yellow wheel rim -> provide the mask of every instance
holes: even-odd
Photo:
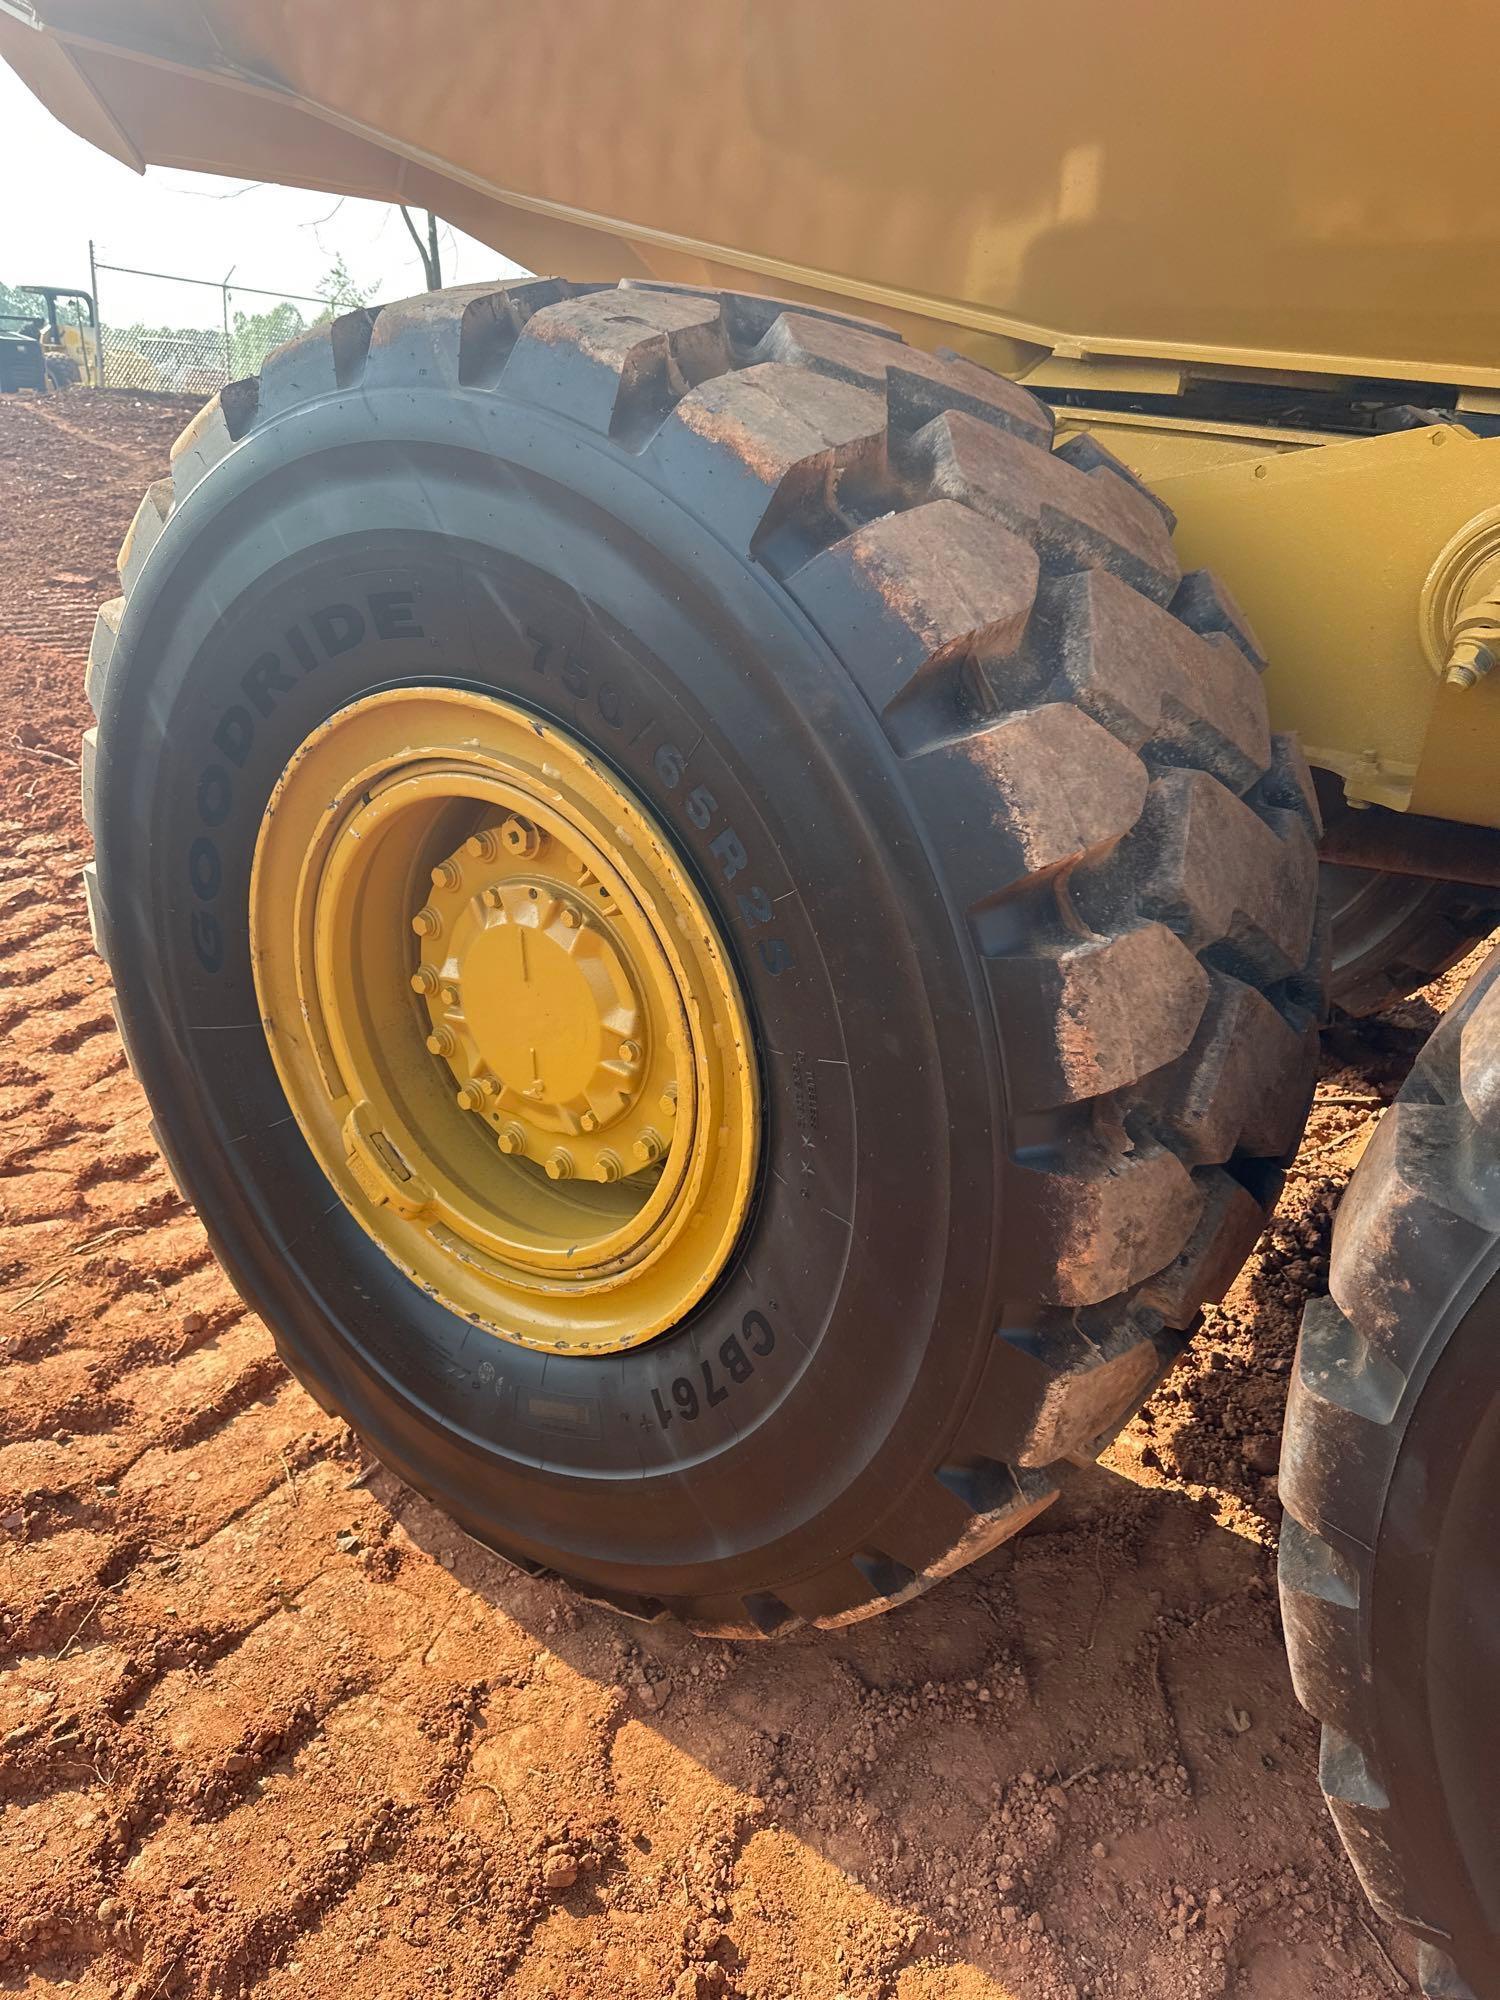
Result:
[[[342,1202],[403,1271],[455,1312],[522,1346],[601,1354],[636,1346],[676,1324],[707,1292],[732,1252],[750,1202],[758,1144],[758,1096],[745,1005],[714,921],[661,830],[634,797],[564,730],[503,700],[456,690],[416,689],[373,694],[335,715],[301,745],[270,798],[257,841],[250,891],[250,946],[263,1025],[294,1116]]]

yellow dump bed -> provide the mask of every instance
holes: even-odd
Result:
[[[1013,372],[1060,380],[1082,362],[1098,386],[1173,388],[1182,365],[1500,386],[1500,190],[1488,117],[1467,97],[1494,55],[1496,21],[1488,0],[1455,0],[1436,14],[1396,0],[1208,4],[1194,0],[679,0],[35,0],[0,0],[0,51],[60,118],[118,157],[425,203],[524,264],[579,276],[657,275],[864,305],[930,343],[946,341]]]

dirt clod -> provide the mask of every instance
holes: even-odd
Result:
[[[551,1891],[561,1891],[571,1888],[578,1879],[578,1863],[565,1849],[555,1849],[548,1852],[543,1859],[542,1877],[544,1887]]]

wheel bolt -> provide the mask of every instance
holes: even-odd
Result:
[[[515,857],[528,858],[535,856],[542,846],[545,836],[530,822],[518,816],[511,816],[501,826],[499,836],[501,843],[508,853]]]
[[[598,1129],[599,1120],[596,1114],[591,1110],[585,1110],[580,1116],[580,1127],[586,1132],[592,1132]]]
[[[608,1183],[620,1180],[623,1172],[622,1162],[614,1152],[606,1151],[599,1155],[594,1168],[594,1176],[598,1181]]]
[[[678,1107],[678,1098],[677,1085],[674,1081],[668,1085],[659,1098],[659,1107],[668,1118],[675,1118]]]
[[[424,937],[435,937],[442,931],[442,921],[439,913],[430,907],[425,907],[412,918],[412,929],[418,935]]]
[[[464,851],[473,858],[485,861],[493,861],[499,857],[500,849],[496,836],[493,831],[487,829],[466,839]]]
[[[442,985],[440,993],[440,998],[447,1007],[454,1007],[458,1006],[459,996],[457,989],[451,985]]]
[[[446,860],[431,868],[431,880],[434,886],[441,889],[450,890],[456,889],[460,885],[462,878],[460,869],[454,861]]]
[[[639,1061],[642,1053],[639,1043],[633,1040],[627,1040],[620,1044],[618,1053],[621,1060],[633,1064]]]
[[[654,1129],[648,1128],[636,1140],[632,1149],[635,1157],[644,1165],[652,1165],[661,1158],[664,1150],[663,1142],[660,1136]]]
[[[501,908],[503,899],[500,890],[493,886],[485,889],[482,894],[482,901],[485,907],[492,909]]]
[[[412,975],[410,983],[413,990],[419,994],[430,995],[437,990],[440,982],[437,972],[431,967],[424,964]]]
[[[470,1112],[477,1112],[483,1108],[485,1101],[485,1094],[482,1088],[473,1082],[461,1087],[455,1097],[460,1109]]]
[[[512,1122],[502,1129],[498,1136],[499,1151],[507,1155],[514,1155],[524,1153],[526,1149],[526,1136],[522,1127]]]
[[[439,1026],[426,1039],[426,1046],[433,1055],[450,1058],[456,1049],[456,1040],[451,1031],[445,1026]]]
[[[572,907],[564,905],[560,913],[560,920],[565,928],[572,930],[579,928],[581,919],[578,911]]]
[[[574,1165],[571,1156],[564,1150],[560,1149],[549,1156],[545,1163],[545,1171],[548,1177],[556,1182],[573,1177]]]

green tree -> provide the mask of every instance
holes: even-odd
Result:
[[[256,372],[269,352],[305,329],[306,321],[296,305],[285,300],[266,311],[249,314],[235,310],[230,333],[229,373],[231,377],[245,376]]]
[[[27,290],[0,282],[0,316],[11,317],[37,317],[43,312],[43,303],[38,295]]]
[[[349,271],[341,253],[316,287],[317,294],[327,301],[326,310],[318,316],[317,323],[322,323],[336,314],[357,309],[369,303],[370,288],[358,285]]]

